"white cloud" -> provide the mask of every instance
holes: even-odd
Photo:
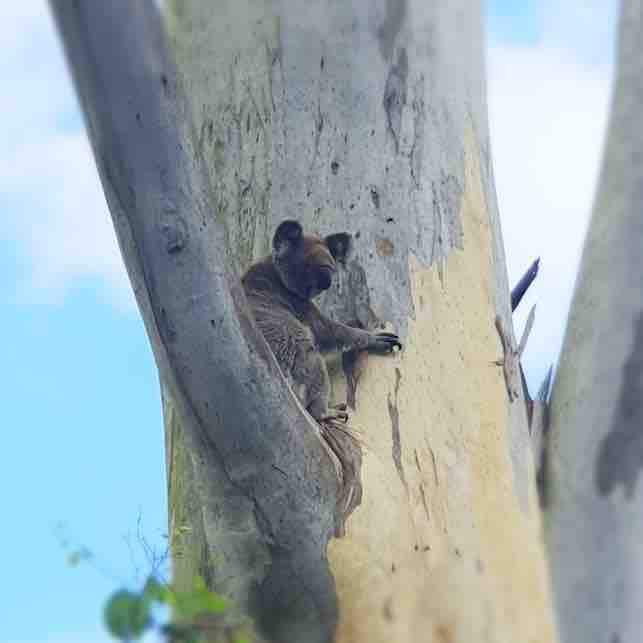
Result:
[[[0,60],[0,73],[2,77],[3,143],[0,159],[0,197],[8,227],[3,233],[16,242],[19,260],[24,263],[25,274],[19,276],[17,296],[46,301],[61,297],[70,287],[88,279],[96,279],[102,284],[101,292],[119,305],[132,309],[133,299],[89,146],[84,131],[61,50],[45,2],[37,0],[18,3],[0,2],[0,22],[3,26],[3,56]]]
[[[15,233],[23,249],[30,256],[29,284],[40,297],[46,292],[48,297],[63,295],[69,286],[80,279],[97,278],[117,296],[119,302],[125,303],[130,289],[118,249],[112,225],[87,140],[84,133],[70,134],[53,134],[43,140],[23,142],[10,160],[0,159],[0,185],[8,187],[23,196],[18,206],[21,215],[13,221]]]
[[[489,104],[494,166],[510,280],[513,285],[535,257],[542,256],[540,276],[516,315],[516,328],[519,335],[531,302],[537,302],[537,316],[524,361],[532,390],[558,355],[587,224],[595,191],[610,100],[611,56],[614,33],[604,25],[613,25],[613,6],[598,12],[597,5],[578,7],[572,2],[563,14],[557,13],[557,21],[545,22],[542,42],[532,47],[504,46],[497,42],[490,47],[488,59]],[[583,25],[592,25],[592,33],[583,31]]]
[[[574,57],[588,64],[607,63],[611,62],[620,1],[616,0],[568,0],[564,2],[557,0],[541,0],[538,4],[539,22],[541,26],[543,43],[550,46],[564,48],[573,53]]]

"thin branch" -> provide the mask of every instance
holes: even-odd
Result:
[[[538,273],[540,258],[537,258],[530,266],[518,283],[511,292],[511,302],[512,312],[516,310],[524,295],[535,279]]]
[[[527,319],[519,345],[517,351],[517,355],[520,360],[524,351],[535,320],[535,313],[536,305],[534,304],[531,309]]]
[[[553,363],[549,368],[547,372],[546,376],[541,385],[538,391],[536,399],[543,402],[547,402],[551,388],[551,386],[553,375]]]

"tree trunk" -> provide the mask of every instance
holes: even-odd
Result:
[[[562,638],[565,643],[632,643],[640,641],[643,628],[643,517],[641,510],[643,492],[638,481],[643,462],[643,390],[641,382],[643,363],[643,292],[641,280],[643,269],[643,47],[643,5],[640,0],[623,0],[620,27],[620,44],[612,109],[598,193],[586,241],[553,392],[546,481],[547,503],[546,525]]]
[[[192,111],[197,147],[209,170],[215,198],[214,217],[226,226],[229,258],[239,272],[268,251],[271,234],[283,218],[298,218],[307,230],[352,232],[355,248],[334,289],[323,298],[323,309],[337,319],[370,328],[387,321],[406,339],[404,352],[393,358],[349,354],[332,365],[335,401],[348,400],[353,408],[350,423],[362,444],[362,503],[348,521],[345,535],[328,544],[328,561],[337,592],[338,617],[332,628],[336,642],[417,640],[446,641],[555,641],[524,400],[509,401],[503,369],[492,363],[503,355],[494,321],[497,314],[511,334],[509,292],[491,168],[486,109],[480,11],[477,2],[426,3],[421,1],[281,3],[251,0],[220,1],[214,13],[206,2],[178,0],[167,3],[167,22]],[[215,557],[226,556],[198,507],[208,503],[192,482],[200,477],[203,462],[183,445],[179,414],[165,415],[170,450],[170,518],[176,551],[174,572],[186,584],[195,570],[207,571],[214,587],[225,588]],[[259,584],[269,561],[236,558],[237,574],[253,574]],[[268,634],[288,641],[278,627]],[[511,390],[521,388],[514,372]],[[234,431],[234,419],[223,420]]]
[[[526,417],[515,353],[506,272],[490,163],[479,5],[473,0],[434,4],[416,0],[306,3],[232,0],[217,3],[175,2],[167,16],[182,74],[178,80],[153,3],[51,1],[66,47],[116,231],[159,368],[167,428],[171,534],[176,582],[189,583],[198,572],[213,589],[230,597],[229,623],[236,627],[249,615],[265,638],[276,642],[479,641],[555,641]],[[297,402],[248,312],[238,271],[266,249],[273,227],[287,216],[299,218],[309,230],[352,232],[355,250],[322,305],[331,315],[369,328],[388,321],[403,334],[406,350],[392,358],[346,354],[334,377],[335,397],[353,405],[351,424],[362,446],[362,501],[346,523],[336,509],[343,479],[315,424]],[[507,329],[506,367],[494,364],[503,354],[496,327]]]

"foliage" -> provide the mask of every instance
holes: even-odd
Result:
[[[117,640],[128,643],[139,640],[151,632],[155,632],[167,643],[202,643],[213,641],[224,643],[248,643],[249,638],[238,632],[248,633],[245,627],[231,627],[225,623],[224,615],[230,606],[221,596],[209,590],[203,578],[195,577],[192,588],[179,590],[163,580],[165,575],[162,570],[168,560],[168,551],[159,552],[142,534],[141,519],[139,514],[135,536],[124,538],[130,550],[131,562],[140,587],[140,566],[136,561],[135,548],[140,548],[145,559],[148,574],[140,590],[133,590],[104,567],[89,548],[72,544],[62,523],[56,526],[56,535],[69,567],[76,567],[82,563],[89,564],[99,572],[121,586],[110,595],[103,608],[103,620],[108,633]]]
[[[198,643],[207,634],[213,634],[217,630],[224,630],[214,617],[220,616],[226,610],[226,602],[218,595],[208,590],[202,578],[196,577],[192,590],[184,591],[176,591],[171,585],[163,583],[150,575],[141,591],[137,592],[121,589],[114,592],[108,600],[104,609],[104,622],[109,633],[117,639],[128,643],[139,639],[151,629],[156,629],[170,643]],[[173,619],[168,622],[159,624],[154,617],[155,610],[164,607],[169,608]],[[226,639],[234,643],[243,643],[243,638],[234,637]]]

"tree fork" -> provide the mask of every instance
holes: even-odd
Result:
[[[362,355],[337,362],[333,381],[336,401],[349,401],[354,407],[350,421],[363,447],[362,502],[347,522],[345,536],[330,542],[328,553],[340,600],[336,642],[407,640],[425,631],[427,640],[555,640],[524,399],[508,402],[502,369],[490,364],[502,354],[493,319],[499,314],[512,342],[510,299],[491,168],[486,110],[480,9],[477,2],[424,3],[419,1],[283,3],[247,0],[218,2],[215,16],[205,2],[166,2],[168,27],[192,108],[197,139],[217,191],[216,215],[225,223],[232,260],[240,271],[268,250],[272,231],[282,219],[294,217],[319,234],[347,231],[354,235],[353,253],[340,269],[337,286],[323,297],[322,308],[330,316],[371,329],[386,321],[404,336],[405,349],[396,359]],[[183,506],[184,494],[175,494],[176,507]]]
[[[199,157],[191,147],[191,120],[175,69],[167,50],[161,21],[155,4],[120,0],[107,3],[54,1],[50,2],[65,47],[120,246],[153,349],[163,387],[171,395],[173,410],[181,419],[181,436],[191,458],[199,459],[198,510],[204,517],[206,542],[213,537],[221,554],[204,576],[211,579],[214,573],[227,581],[216,586],[236,601],[239,614],[251,614],[268,631],[275,631],[281,640],[327,641],[331,638],[337,616],[335,589],[326,559],[326,545],[336,528],[335,508],[339,485],[332,462],[317,429],[290,392],[269,349],[248,313],[240,283],[225,256],[225,230],[212,216],[210,185]],[[227,525],[213,524],[219,514],[223,514]],[[234,417],[233,430],[221,420]]]
[[[509,400],[502,370],[493,364],[502,352],[493,321],[501,318],[508,346],[514,346],[508,284],[492,176],[486,109],[480,9],[477,1],[288,2],[229,0],[212,5],[189,0],[168,3],[167,22],[180,73],[178,80],[166,51],[160,23],[150,3],[52,3],[73,68],[114,223],[157,361],[164,396],[175,580],[190,583],[195,572],[237,604],[237,617],[252,616],[264,636],[275,641],[405,641],[423,632],[433,641],[555,641],[524,399]],[[238,280],[239,271],[267,250],[271,232],[283,218],[296,218],[319,233],[351,231],[355,248],[322,304],[328,314],[369,328],[388,321],[405,337],[405,352],[394,358],[364,357],[344,361],[356,409],[351,420],[363,448],[362,497],[341,538],[335,538],[338,477],[317,430],[297,404],[246,311]],[[346,376],[338,363],[333,383],[338,401],[346,399]]]

